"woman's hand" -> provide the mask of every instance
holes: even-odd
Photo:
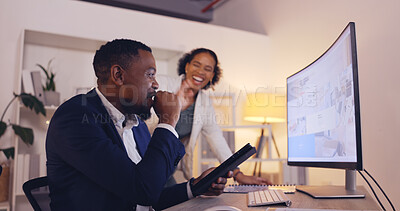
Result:
[[[187,81],[185,80],[183,80],[179,90],[178,89],[177,95],[180,99],[182,107],[182,111],[186,109],[192,104],[193,104],[194,100],[194,95],[195,95],[193,91],[190,87]]]
[[[251,176],[245,175],[241,172],[239,172],[235,174],[236,181],[241,185],[271,185],[273,184],[269,181],[267,179],[255,176]]]

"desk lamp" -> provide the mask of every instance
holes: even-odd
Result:
[[[284,94],[266,93],[251,93],[247,95],[246,105],[244,107],[244,120],[254,122],[260,123],[262,124],[260,137],[256,145],[257,147],[257,152],[254,158],[261,158],[262,152],[264,147],[268,148],[267,149],[267,158],[271,158],[271,142],[273,143],[278,156],[280,159],[280,154],[274,137],[272,131],[271,123],[278,123],[285,122],[286,111],[285,107],[286,103]],[[254,168],[253,175],[257,175],[256,174],[257,165],[259,165],[258,176],[262,175],[261,174],[261,161],[257,161]],[[268,133],[269,134],[265,135],[265,129],[268,129]]]

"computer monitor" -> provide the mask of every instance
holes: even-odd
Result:
[[[363,193],[356,190],[355,178],[356,174],[355,170],[363,170],[362,158],[360,110],[358,75],[355,28],[355,24],[351,21],[333,44],[315,61],[303,69],[287,78],[287,122],[288,144],[288,165],[295,166],[314,167],[337,168],[346,170],[346,187],[334,186],[325,187],[313,186],[305,186],[298,189],[317,198],[341,198],[366,197]]]

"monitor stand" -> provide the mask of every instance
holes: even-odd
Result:
[[[314,198],[321,199],[354,198],[365,198],[365,193],[362,191],[356,190],[356,171],[354,170],[346,170],[346,187],[340,186],[297,186],[296,189],[301,192],[305,193],[313,197]]]

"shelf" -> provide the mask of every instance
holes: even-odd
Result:
[[[53,106],[45,106],[45,109],[50,111],[54,110],[55,111],[58,107],[59,106],[55,106],[51,105]]]
[[[27,44],[33,44],[43,46],[48,46],[57,48],[72,49],[87,51],[92,52],[96,50],[105,43],[105,41],[81,38],[71,36],[55,34],[46,32],[42,32],[30,30],[25,30],[25,38],[24,42]]]
[[[53,106],[44,106],[45,110],[48,111],[53,111],[54,109],[54,111],[59,107],[57,106],[51,105]],[[28,109],[30,108],[28,108],[22,104],[20,104],[20,108]]]
[[[48,195],[49,193],[49,191],[47,190],[41,190],[39,191],[32,191],[32,195],[37,196],[44,195]],[[26,197],[24,193],[16,193],[15,196],[18,197]]]
[[[209,162],[219,162],[218,159],[214,158],[201,158],[201,162],[203,163],[204,161],[204,163]]]
[[[268,125],[264,125],[260,124],[261,125],[234,125],[224,126],[220,126],[221,129],[248,129],[255,128],[257,129],[262,128],[260,129],[264,128],[268,128]]]
[[[252,162],[259,162],[270,161],[268,162],[275,161],[286,161],[286,158],[251,158],[245,161]]]
[[[0,211],[9,211],[10,210],[9,207],[9,202],[7,201],[3,201],[5,202],[0,202]]]
[[[256,162],[273,161],[286,161],[286,158],[250,158],[245,161],[247,162]],[[214,158],[203,158],[202,157],[201,162],[219,162],[218,159]]]
[[[35,45],[52,47],[54,48],[71,49],[83,51],[94,52],[102,45],[106,43],[106,41],[100,40],[89,39],[80,37],[76,37],[67,35],[63,35],[46,32],[43,32],[31,30],[25,30],[25,38],[24,42],[27,44],[31,44]],[[178,58],[184,53],[180,51],[166,49],[156,48],[152,47],[152,52],[154,56],[157,60],[164,60],[168,61],[173,59],[177,57]]]
[[[282,161],[286,161],[286,158],[269,158],[271,159],[267,158],[249,158],[251,159],[247,159],[246,162],[271,162],[275,161],[278,162]],[[202,163],[213,162],[220,162],[215,158],[202,158],[201,161]]]

